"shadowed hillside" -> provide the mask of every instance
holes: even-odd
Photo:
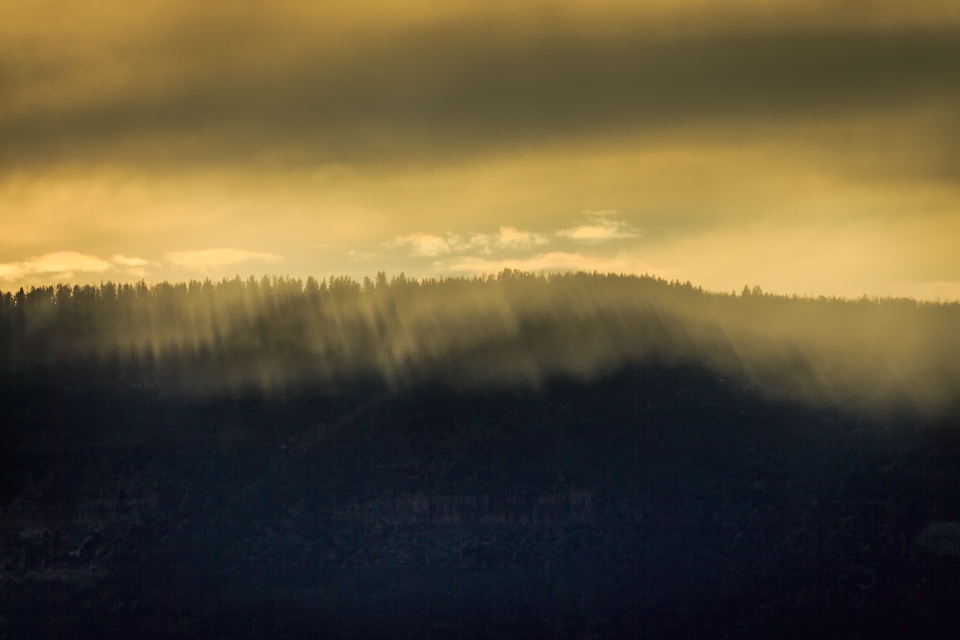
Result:
[[[505,272],[494,278],[436,281],[264,280],[39,289],[2,297],[2,385],[0,405],[0,638],[486,638],[683,637],[718,638],[955,637],[960,630],[960,422],[956,407],[960,306],[897,300],[798,299],[745,291],[735,296],[649,278],[585,275],[542,277]]]

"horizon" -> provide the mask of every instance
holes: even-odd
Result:
[[[318,286],[326,288],[334,279],[357,285],[361,293],[369,292],[381,273],[392,286],[398,279],[414,285],[439,284],[449,281],[472,282],[496,281],[506,275],[546,279],[579,276],[645,279],[673,286],[688,286],[706,295],[741,297],[757,296],[793,300],[827,300],[835,302],[862,302],[906,301],[924,305],[952,306],[960,304],[960,298],[935,298],[888,294],[864,294],[850,296],[839,294],[828,295],[814,292],[784,292],[767,290],[755,284],[745,283],[742,287],[723,290],[706,288],[688,279],[669,278],[653,273],[572,270],[528,271],[506,267],[497,272],[480,272],[469,274],[408,276],[405,272],[389,273],[381,270],[374,273],[334,273],[324,276],[309,275],[301,276],[262,272],[242,276],[238,273],[218,277],[202,276],[177,280],[144,278],[108,279],[47,280],[28,283],[9,289],[0,288],[0,296],[15,298],[20,289],[26,296],[33,291],[49,290],[54,292],[62,288],[69,292],[92,288],[102,293],[106,287],[112,286],[116,292],[125,287],[134,288],[142,286],[152,293],[166,287],[185,287],[188,291],[210,285],[261,283],[266,279],[274,284],[287,282],[296,283],[303,289],[311,279]]]

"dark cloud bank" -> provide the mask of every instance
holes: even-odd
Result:
[[[165,73],[126,74],[95,98],[74,96],[55,70],[44,76],[11,65],[2,73],[6,103],[19,93],[45,95],[38,87],[49,83],[51,98],[0,111],[1,159],[6,166],[89,161],[159,163],[234,162],[306,163],[441,159],[598,139],[613,141],[638,134],[650,138],[693,130],[701,136],[725,128],[742,136],[758,126],[770,137],[781,126],[879,115],[895,122],[919,107],[938,111],[937,131],[914,132],[910,144],[915,150],[957,139],[957,74],[960,69],[960,33],[951,26],[876,30],[860,28],[760,29],[713,33],[659,35],[628,28],[590,33],[567,29],[513,32],[494,25],[452,21],[443,24],[392,30],[367,39],[273,58],[266,52],[261,59],[225,46],[221,56],[203,50],[192,65],[188,55],[174,59]],[[877,152],[885,152],[884,138],[877,131],[867,137]],[[155,54],[161,58],[171,55],[172,43]],[[952,164],[939,172],[955,174]]]

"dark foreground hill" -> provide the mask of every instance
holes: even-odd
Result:
[[[604,638],[789,638],[960,637],[960,305],[897,300],[840,300],[721,294],[650,278],[579,274],[545,277],[505,272],[495,277],[444,281],[386,281],[257,279],[181,284],[43,288],[0,295],[0,638]]]
[[[606,637],[953,637],[960,628],[960,539],[947,523],[960,520],[960,431],[949,417],[925,418],[910,413],[871,419],[762,398],[704,369],[634,367],[588,382],[554,379],[538,389],[453,391],[438,387],[279,397],[253,394],[225,399],[172,399],[148,388],[25,388],[3,403],[0,634],[7,638]]]

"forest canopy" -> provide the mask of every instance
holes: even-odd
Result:
[[[332,276],[323,280],[271,277],[180,283],[108,283],[97,286],[50,286],[0,294],[0,366],[5,379],[80,386],[91,384],[153,389],[170,394],[223,395],[258,389],[270,393],[309,389],[328,394],[360,381],[397,389],[421,383],[457,386],[538,385],[555,376],[590,378],[632,365],[704,367],[719,377],[772,396],[871,411],[908,408],[934,414],[952,410],[960,387],[960,304],[926,303],[909,299],[781,297],[745,287],[740,294],[708,292],[689,284],[646,276],[574,273],[545,276],[506,270],[485,277],[418,280],[378,273],[374,280]]]

